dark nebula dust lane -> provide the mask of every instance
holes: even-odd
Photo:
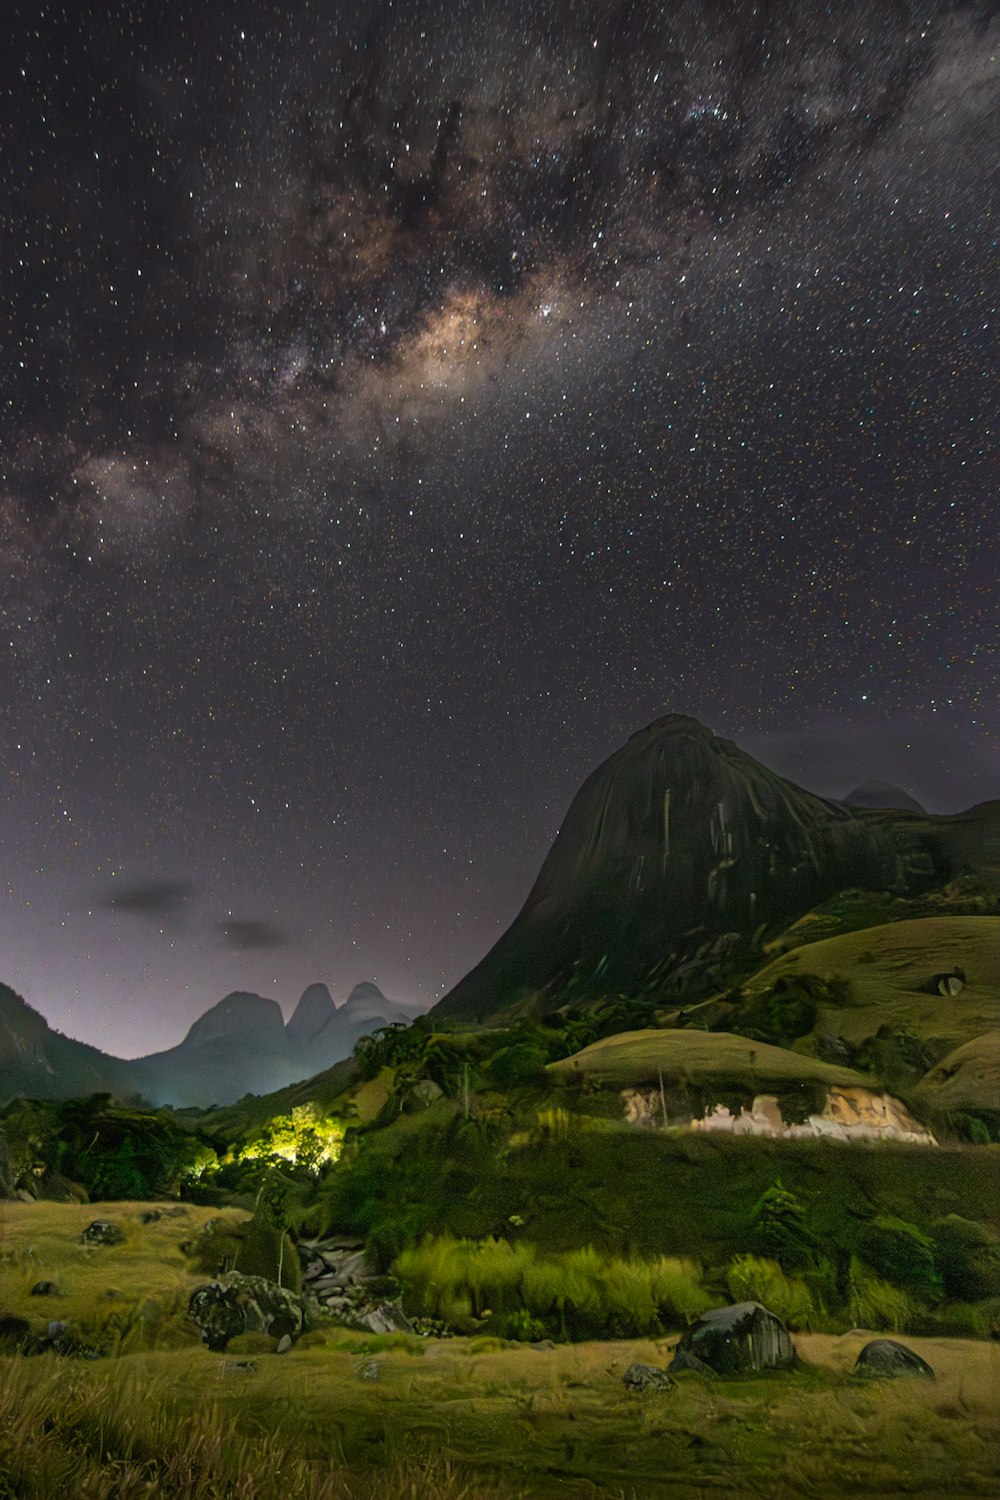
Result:
[[[518,908],[579,780],[637,726],[670,709],[697,714],[828,795],[880,775],[945,811],[998,793],[996,332],[1000,13],[994,3],[604,3],[112,4],[13,4],[0,77],[3,341],[0,347],[0,828],[5,886],[0,929],[8,980],[67,1032],[125,1052],[166,1045],[226,988],[256,988],[289,1004],[309,980],[383,979],[389,992],[431,1001],[473,964]]]

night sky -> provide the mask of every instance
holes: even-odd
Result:
[[[516,913],[580,781],[633,731],[666,711],[691,712],[812,790],[839,796],[867,776],[897,781],[938,812],[999,795],[996,160],[1000,159],[1000,17],[996,3],[821,3],[333,0],[7,3],[0,80],[3,339],[0,364],[0,974],[62,1031],[127,1056],[170,1044],[226,990],[251,987],[290,1007],[308,981],[324,979],[341,999],[361,977],[428,1005],[468,970]]]

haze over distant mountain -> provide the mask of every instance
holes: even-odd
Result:
[[[575,999],[620,994],[696,995],[725,971],[725,960],[777,934],[820,902],[849,887],[911,895],[939,884],[969,861],[1000,853],[1000,803],[987,804],[955,817],[896,817],[888,810],[851,807],[811,794],[778,775],[692,718],[670,714],[637,733],[588,778],[574,800],[521,913],[481,962],[433,1009],[434,1016],[479,1019],[501,1015],[524,1002],[548,1011]]]
[[[842,799],[845,804],[852,807],[869,808],[883,808],[923,813],[927,810],[909,794],[891,783],[876,779],[869,779],[854,789]]]
[[[181,1106],[230,1103],[248,1093],[263,1094],[313,1075],[351,1054],[359,1037],[383,1025],[411,1020],[421,1007],[389,999],[369,980],[356,985],[342,1006],[336,1006],[325,984],[307,986],[286,1027],[278,1002],[250,992],[232,992],[194,1021],[183,1041],[170,1049],[133,1060],[119,1059],[55,1032],[38,1012],[7,986],[0,985],[0,1102],[18,1095],[43,1098],[64,1098],[106,1091],[121,1097],[138,1094],[153,1103]]]

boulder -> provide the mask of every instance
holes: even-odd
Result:
[[[954,997],[961,993],[966,984],[966,972],[959,967],[951,971],[937,974],[932,977],[926,987],[927,991],[946,997]]]
[[[674,1383],[667,1371],[645,1364],[633,1363],[626,1370],[623,1376],[623,1382],[629,1389],[642,1391],[649,1390],[666,1390],[674,1387]]]
[[[771,1369],[788,1369],[795,1361],[795,1350],[790,1336],[782,1321],[757,1302],[744,1302],[709,1310],[684,1332],[669,1370],[691,1369],[718,1374],[739,1374]]]
[[[86,1244],[101,1245],[109,1246],[124,1243],[126,1236],[122,1227],[113,1221],[104,1219],[99,1219],[91,1222],[83,1231],[81,1235],[81,1241]]]
[[[442,1096],[443,1091],[437,1083],[430,1079],[422,1079],[415,1083],[406,1097],[405,1106],[409,1111],[420,1111],[428,1108]]]
[[[885,1378],[892,1378],[904,1375],[917,1375],[934,1380],[934,1371],[920,1356],[904,1345],[890,1339],[881,1339],[869,1342],[859,1353],[855,1366],[856,1371]]]
[[[231,1272],[218,1280],[196,1289],[189,1300],[189,1313],[201,1331],[202,1337],[211,1349],[223,1351],[231,1338],[246,1332],[262,1332],[280,1340],[287,1334],[294,1340],[308,1325],[307,1304],[299,1295],[264,1278]]]

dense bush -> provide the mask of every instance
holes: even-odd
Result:
[[[891,1215],[879,1215],[864,1225],[858,1238],[860,1252],[865,1262],[890,1284],[929,1304],[941,1300],[941,1278],[935,1264],[934,1245],[931,1239],[913,1224]]]
[[[985,1226],[952,1213],[931,1225],[934,1261],[946,1295],[959,1301],[977,1301],[1000,1296],[1000,1240]]]
[[[785,1188],[779,1178],[758,1199],[751,1212],[751,1229],[754,1241],[761,1254],[778,1262],[781,1268],[786,1271],[805,1269],[814,1262],[815,1242],[808,1228],[805,1206],[797,1196]]]

